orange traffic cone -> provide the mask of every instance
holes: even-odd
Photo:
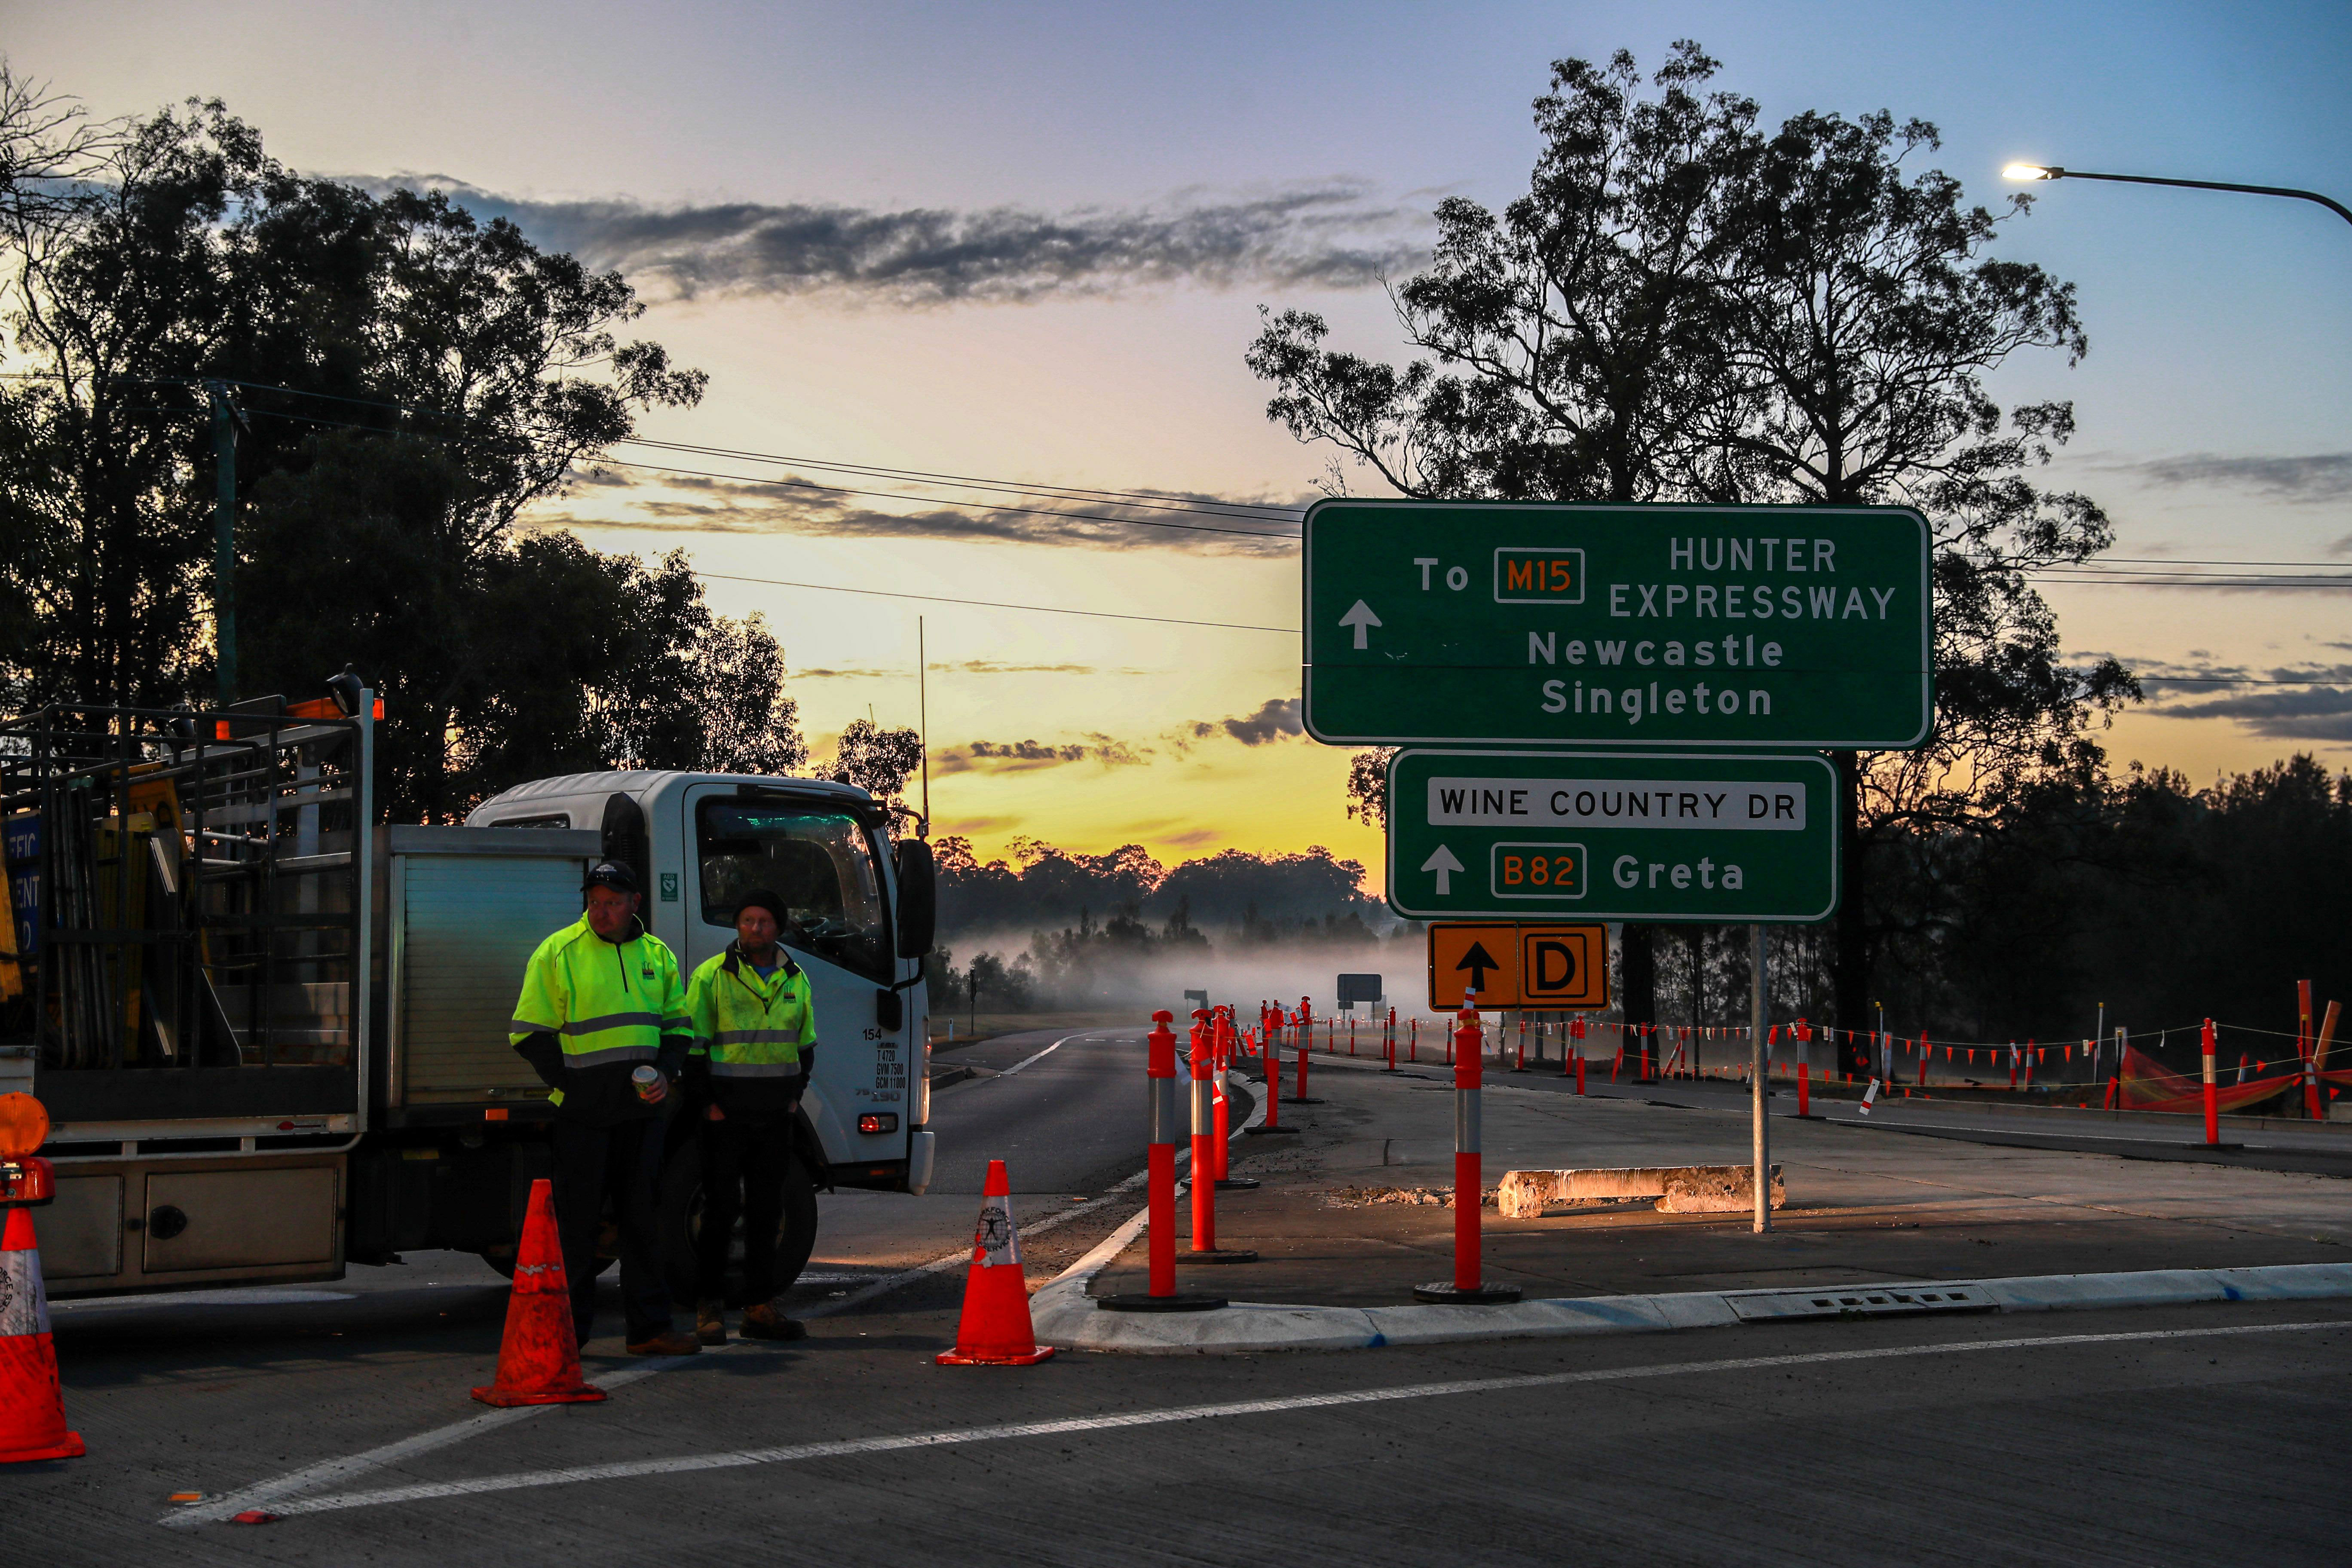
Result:
[[[523,1234],[519,1247],[497,1377],[492,1386],[471,1389],[474,1399],[497,1406],[602,1401],[606,1394],[583,1380],[570,1298],[549,1180],[533,1182]]]
[[[1003,1160],[990,1162],[955,1348],[936,1357],[938,1365],[1028,1365],[1053,1356],[1054,1348],[1036,1345],[1010,1199],[1008,1173]]]
[[[17,1463],[82,1457],[86,1449],[81,1436],[67,1428],[33,1221],[26,1207],[8,1208],[5,1232],[0,1234],[0,1463]]]

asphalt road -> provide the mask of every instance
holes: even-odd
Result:
[[[976,1068],[984,1075],[935,1091],[931,1117],[940,1147],[930,1191],[944,1194],[978,1195],[990,1159],[1004,1159],[1014,1193],[1096,1193],[1141,1166],[1148,1123],[1142,1033],[1094,1030],[1065,1035],[1037,1032],[1002,1037],[935,1058],[939,1063]]]
[[[1066,1355],[1033,1369],[940,1369],[929,1358],[953,1337],[952,1289],[892,1288],[813,1321],[811,1339],[656,1364],[592,1354],[589,1373],[612,1386],[606,1405],[489,1413],[464,1394],[491,1373],[504,1295],[443,1258],[330,1288],[60,1311],[58,1329],[70,1415],[91,1448],[84,1460],[0,1470],[0,1568],[137,1562],[588,1564],[728,1559],[818,1564],[1187,1563],[1955,1563],[2342,1562],[2352,1501],[2332,1466],[2352,1387],[2352,1302],[1844,1322],[1332,1354],[1151,1359]],[[1066,1201],[1132,1168],[1141,1096],[1134,1048],[1075,1040],[1009,1074],[942,1092],[934,1122],[962,1143],[941,1183],[970,1184],[993,1149]],[[825,1255],[869,1276],[885,1269],[829,1218]],[[280,1515],[262,1525],[196,1522],[227,1499]],[[1051,1038],[1009,1043],[982,1065],[1012,1068]],[[970,1226],[970,1197],[948,1194],[938,1211]],[[1102,1214],[1123,1218],[1137,1200],[1114,1194]],[[208,1496],[194,1510],[165,1500],[181,1489]]]

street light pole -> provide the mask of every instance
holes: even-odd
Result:
[[[2053,181],[2070,178],[2252,194],[2299,199],[2321,205],[2352,225],[2352,209],[2324,195],[2304,189],[2232,183],[2108,174],[2020,163],[2008,165],[2003,170],[2004,178],[2021,181]]]

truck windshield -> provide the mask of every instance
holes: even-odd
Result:
[[[774,892],[788,905],[783,942],[879,981],[888,982],[891,953],[878,879],[866,831],[846,812],[774,800],[719,798],[700,802],[697,820],[702,919],[711,925],[732,927],[740,897],[757,889]]]

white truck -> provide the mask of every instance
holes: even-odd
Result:
[[[645,921],[688,971],[731,940],[734,899],[765,887],[790,905],[782,942],[814,979],[819,1052],[798,1121],[779,1257],[782,1279],[796,1276],[814,1244],[820,1188],[851,1186],[921,1193],[930,1178],[924,960],[932,944],[933,867],[922,837],[893,832],[906,812],[838,782],[671,772],[606,772],[539,780],[485,801],[461,826],[373,825],[373,757],[380,703],[346,676],[331,699],[289,706],[274,698],[212,714],[58,706],[0,722],[0,845],[15,920],[0,948],[0,1089],[29,1089],[47,1109],[58,1197],[37,1216],[46,1281],[57,1298],[340,1279],[348,1262],[387,1263],[405,1250],[454,1247],[509,1268],[532,1180],[549,1173],[546,1091],[507,1038],[524,963],[542,937],[579,918],[584,867],[599,855],[629,860],[645,883]],[[691,1130],[673,1120],[661,1186],[664,1252],[677,1296],[688,1300],[701,1173]]]

